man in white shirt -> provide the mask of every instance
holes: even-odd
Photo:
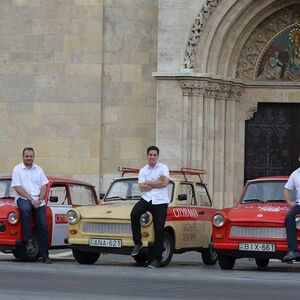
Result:
[[[15,190],[17,194],[15,198],[17,206],[20,210],[23,235],[27,247],[33,247],[31,217],[33,213],[39,236],[40,254],[44,263],[52,263],[49,257],[48,248],[48,230],[46,218],[46,205],[45,201],[46,187],[48,180],[41,167],[33,163],[35,155],[34,149],[30,147],[25,147],[22,154],[23,162],[14,167],[12,175],[12,181],[11,185]]]
[[[288,242],[288,250],[287,254],[283,257],[283,261],[287,262],[296,259],[300,259],[300,254],[298,250],[297,243],[297,234],[295,218],[297,214],[300,214],[300,168],[296,169],[290,176],[285,186],[284,193],[285,198],[287,203],[291,207],[285,219],[286,231]],[[292,201],[291,197],[291,193],[294,189],[296,192],[296,202]],[[299,162],[300,160],[300,153],[299,155]]]
[[[159,149],[155,146],[150,146],[147,150],[147,154],[148,164],[139,171],[138,181],[139,187],[143,194],[140,201],[133,207],[131,214],[131,222],[133,238],[135,245],[131,254],[131,256],[136,256],[142,248],[141,231],[140,219],[141,215],[147,211],[152,212],[155,235],[155,239],[153,249],[152,261],[149,265],[150,268],[154,268],[159,267],[162,257],[164,238],[164,228],[167,212],[168,204],[170,201],[168,194],[169,170],[167,166],[158,162],[159,154]]]

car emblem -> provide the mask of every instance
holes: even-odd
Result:
[[[263,214],[257,214],[257,217],[263,217]]]

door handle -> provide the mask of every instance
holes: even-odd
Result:
[[[198,215],[203,215],[204,213],[204,211],[200,211],[199,213],[198,211]]]

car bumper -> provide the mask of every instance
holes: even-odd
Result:
[[[87,252],[106,253],[119,254],[123,254],[127,255],[131,253],[135,243],[131,242],[131,245],[123,245],[123,246],[119,248],[107,247],[100,247],[92,246],[88,245],[88,240],[84,239],[75,239],[67,238],[63,241],[67,244],[68,244],[71,249],[84,251]],[[144,251],[148,249],[153,247],[153,242],[151,242],[145,243],[144,241],[142,251]]]
[[[214,242],[214,248],[217,254],[220,255],[229,256],[237,258],[270,258],[279,259],[281,260],[288,250],[287,244],[275,243],[271,241],[247,241],[250,243],[270,243],[275,244],[276,249],[274,252],[260,251],[243,251],[239,250],[239,242]],[[246,241],[241,241],[244,242]]]
[[[23,245],[24,241],[22,240],[7,240],[4,242],[5,241],[0,242],[0,251],[6,253],[10,253],[15,250],[19,247]]]

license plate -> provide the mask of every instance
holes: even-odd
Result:
[[[99,247],[106,247],[117,248],[121,248],[122,246],[122,242],[121,240],[113,239],[89,239],[89,244],[90,246]]]
[[[275,244],[265,243],[240,243],[239,246],[239,250],[242,251],[250,251],[267,252],[275,252]]]

